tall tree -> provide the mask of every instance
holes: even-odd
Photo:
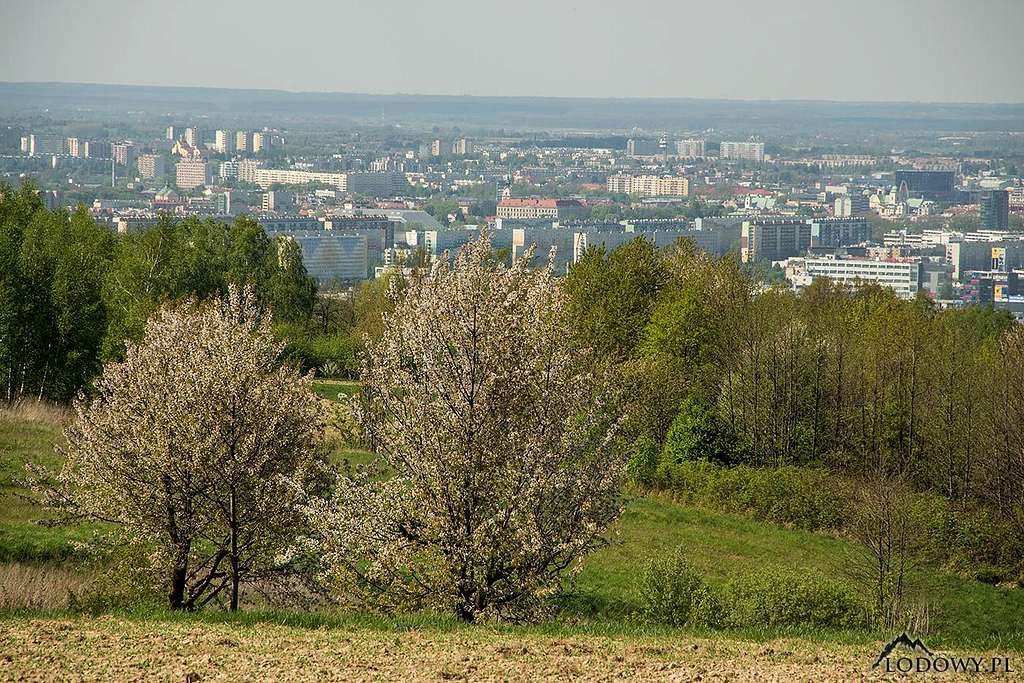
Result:
[[[471,621],[486,613],[512,618],[529,616],[582,555],[600,542],[600,534],[618,515],[626,460],[615,436],[618,412],[570,333],[572,322],[565,297],[550,269],[529,270],[528,256],[507,268],[494,261],[487,236],[462,248],[453,264],[436,263],[429,278],[413,279],[384,320],[384,334],[370,347],[363,375],[364,389],[355,412],[381,462],[381,469],[341,479],[334,501],[314,509],[328,565],[358,599],[388,606],[434,604]]]

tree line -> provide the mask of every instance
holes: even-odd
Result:
[[[147,319],[165,302],[226,293],[229,283],[250,284],[261,304],[272,310],[280,323],[310,321],[316,300],[316,283],[307,275],[297,244],[270,238],[252,218],[240,217],[228,226],[212,220],[163,218],[151,228],[118,236],[95,222],[83,207],[72,213],[46,210],[31,184],[26,184],[17,189],[0,184],[0,396],[10,401],[24,396],[66,402],[98,375],[103,362],[123,358],[126,340],[139,340]]]

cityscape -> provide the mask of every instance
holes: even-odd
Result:
[[[1024,647],[1024,79],[1024,5],[1017,0],[864,0],[856,5],[776,0],[478,3],[462,0],[415,3],[0,0],[0,680],[175,681],[687,681],[1020,680]]]

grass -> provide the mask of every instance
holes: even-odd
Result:
[[[320,379],[313,382],[313,389],[316,394],[324,398],[337,401],[344,397],[350,396],[358,392],[360,388],[359,382],[339,380],[332,380]]]
[[[644,562],[682,547],[693,564],[712,582],[723,582],[732,576],[770,566],[840,577],[856,549],[850,542],[823,534],[788,529],[731,515],[678,504],[660,496],[633,496],[610,536],[610,544],[587,557],[556,621],[527,628],[515,627],[512,633],[553,636],[652,637],[681,632],[635,624],[630,618],[637,608],[633,591],[639,571]],[[43,584],[76,585],[80,577],[73,562],[74,542],[92,534],[90,527],[48,528],[37,524],[46,515],[24,495],[28,493],[19,484],[25,462],[40,462],[55,468],[60,461],[52,446],[59,441],[62,413],[42,414],[25,409],[0,412],[0,563],[0,595],[24,594],[23,607],[60,606],[60,599]],[[929,645],[1024,651],[1024,591],[996,587],[931,569],[923,569],[915,575],[933,615]],[[258,622],[290,627],[351,627],[360,624],[379,631],[419,629],[442,631],[465,628],[438,615],[411,615],[394,619],[318,612],[253,612],[238,615],[210,612],[199,615],[171,615],[163,612],[119,615],[128,620],[163,620],[244,625]],[[806,630],[731,632],[727,637],[758,640],[789,636],[819,641],[855,644],[875,641],[883,636],[872,633],[843,633]],[[370,453],[337,446],[332,455],[334,461],[367,462]],[[0,599],[7,608],[17,606],[17,600]],[[690,631],[695,638],[709,635]],[[52,618],[68,617],[58,611]]]

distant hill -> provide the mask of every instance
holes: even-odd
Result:
[[[75,118],[147,113],[160,116],[198,114],[273,117],[275,121],[308,120],[499,127],[550,129],[628,130],[631,126],[657,130],[741,129],[766,131],[865,130],[875,132],[909,130],[938,132],[960,130],[989,131],[1024,130],[1024,104],[855,103],[822,101],[742,101],[686,99],[490,97],[331,93],[62,83],[0,83],[0,114],[47,113]]]

